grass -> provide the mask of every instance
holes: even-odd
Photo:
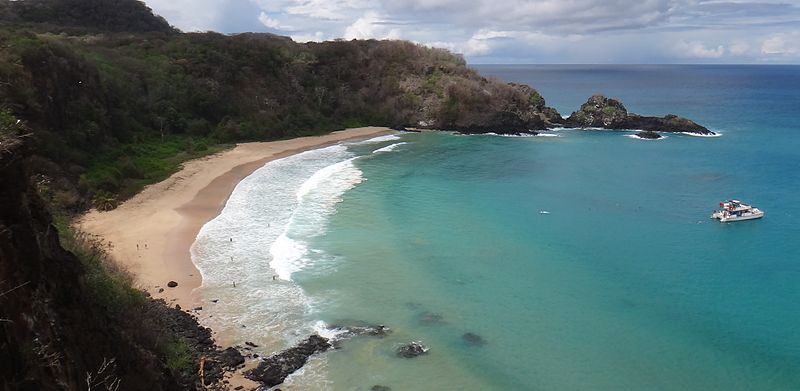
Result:
[[[170,370],[182,372],[190,371],[193,366],[193,360],[187,344],[181,339],[175,339],[165,345],[166,365]]]
[[[92,163],[82,178],[90,187],[99,189],[119,195],[119,199],[124,200],[134,195],[147,185],[164,180],[179,169],[182,163],[188,160],[213,154],[230,147],[228,144],[215,144],[204,138],[195,138],[183,135],[169,135],[163,139],[152,137],[139,140],[133,143],[119,145],[106,149],[94,158]]]
[[[53,221],[58,231],[62,247],[71,252],[79,259],[84,268],[86,281],[93,300],[114,315],[122,314],[140,305],[145,299],[144,293],[134,287],[134,278],[130,272],[116,262],[106,253],[102,242],[72,228],[69,219],[66,214],[55,212]]]

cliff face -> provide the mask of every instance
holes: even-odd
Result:
[[[87,290],[85,270],[79,260],[60,246],[58,234],[43,203],[30,183],[23,147],[0,151],[0,381],[3,390],[74,390],[87,388],[87,381],[96,389],[105,389],[117,382],[125,389],[171,390],[181,387],[164,368],[159,359],[138,344],[118,326],[119,322],[91,298]]]

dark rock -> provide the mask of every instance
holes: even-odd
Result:
[[[175,309],[180,310],[181,310],[181,306],[178,304],[176,304],[175,307]]]
[[[375,385],[370,388],[370,391],[391,391],[391,388],[387,386],[381,385]]]
[[[167,284],[168,287],[173,288],[178,286],[178,283],[174,281],[169,281]]]
[[[462,339],[468,344],[474,346],[482,346],[486,344],[486,341],[479,335],[469,332],[466,333],[462,335]]]
[[[622,125],[624,129],[639,129],[647,131],[676,132],[683,132],[707,135],[713,135],[715,133],[700,125],[688,119],[680,117],[671,114],[662,118],[654,117],[648,117],[631,114]]]
[[[196,311],[200,311],[203,310],[203,307],[201,306],[197,306],[199,307],[196,307],[192,310]]]
[[[419,324],[427,326],[436,325],[446,324],[446,322],[441,314],[429,312],[426,311],[421,314],[419,320]]]
[[[637,137],[644,139],[658,139],[662,138],[662,136],[655,132],[651,131],[644,131],[636,134]]]
[[[228,368],[235,368],[244,363],[244,358],[239,351],[232,347],[230,347],[220,352],[219,359],[222,365]]]
[[[565,121],[566,126],[585,128],[593,127],[606,129],[639,130],[655,132],[684,132],[702,134],[715,134],[706,128],[688,119],[676,116],[671,114],[661,118],[645,116],[629,113],[619,100],[608,98],[602,95],[594,95]]]
[[[237,390],[241,390],[245,387],[244,386],[240,386],[242,385],[235,387],[234,390],[239,391]]]
[[[397,348],[396,353],[399,356],[405,358],[413,358],[425,354],[429,351],[429,348],[419,342],[412,342],[401,346]]]
[[[254,348],[259,347],[259,346],[251,342],[247,341],[246,340],[245,345],[246,345]]]
[[[330,330],[338,331],[337,338],[332,343],[335,348],[340,348],[339,341],[359,336],[372,336],[382,338],[391,333],[391,329],[384,325],[375,325],[359,321],[343,321],[344,324],[333,325],[329,326]]]
[[[164,288],[159,288],[158,292],[160,293],[164,292]]]
[[[284,351],[270,356],[265,359],[254,369],[245,372],[245,377],[251,380],[258,381],[268,387],[272,387],[282,383],[287,376],[299,369],[305,364],[311,355],[328,350],[332,347],[329,340],[318,335],[314,334],[302,341],[297,345]]]
[[[216,303],[220,300],[218,299],[212,299],[211,301],[212,303]]]
[[[601,95],[594,95],[588,99],[588,101],[581,106],[579,110],[571,114],[567,121],[570,126],[585,127],[611,128],[616,124],[624,122],[628,115],[627,111],[623,105],[619,100],[607,98]]]

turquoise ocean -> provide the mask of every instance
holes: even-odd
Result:
[[[631,132],[560,129],[539,137],[468,136],[445,133],[408,133],[321,148],[268,163],[237,185],[221,215],[204,226],[192,248],[193,259],[203,274],[203,321],[231,343],[255,342],[262,356],[290,346],[314,331],[332,336],[326,325],[362,322],[387,325],[394,331],[385,338],[357,337],[316,358],[279,388],[286,390],[368,390],[376,384],[398,390],[799,390],[800,382],[800,66],[577,66],[477,65],[482,74],[534,86],[561,114],[568,115],[595,92],[621,99],[632,112],[649,115],[679,114],[722,134],[712,138],[673,134],[656,141],[630,138]],[[719,202],[733,197],[749,202],[767,212],[762,220],[723,224],[708,218]],[[431,348],[427,355],[407,360],[394,355],[396,346],[418,340]],[[464,333],[479,335],[483,343],[470,343]]]

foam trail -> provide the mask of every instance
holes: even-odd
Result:
[[[407,142],[401,142],[399,143],[391,144],[387,146],[378,149],[372,152],[375,153],[389,152],[394,150],[401,145],[407,144]]]
[[[663,135],[662,134],[660,138],[654,139],[647,138],[641,137],[635,134],[631,134],[633,135],[625,135],[625,137],[646,141],[654,141],[663,140],[669,138],[668,136]]]
[[[353,143],[354,144],[369,144],[390,141],[394,141],[399,140],[402,138],[397,135],[391,134],[389,135],[379,136],[366,140]]]
[[[694,137],[712,138],[721,137],[723,133],[714,131],[714,134],[709,135],[705,134],[701,134],[688,132],[679,132],[682,134]]]

